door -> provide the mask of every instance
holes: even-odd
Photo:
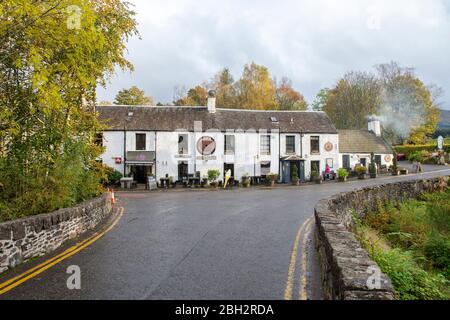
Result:
[[[183,181],[184,179],[188,179],[188,163],[183,161],[178,163],[178,181]]]
[[[287,161],[283,162],[282,163],[282,168],[283,180],[282,178],[283,183],[291,183],[291,163]]]
[[[224,177],[223,178],[225,182],[225,176],[228,170],[231,170],[231,177],[235,178],[234,177],[234,164],[230,164],[224,163],[224,169],[223,173]]]
[[[367,159],[365,158],[361,158],[360,161],[361,165],[365,167],[367,166]]]
[[[151,171],[151,167],[149,166],[132,166],[131,171],[133,175],[135,181],[140,184],[146,184],[147,182],[147,178]]]
[[[350,155],[343,155],[343,168],[349,169],[351,168],[350,163]]]

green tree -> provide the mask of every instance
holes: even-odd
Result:
[[[114,104],[119,105],[141,105],[150,106],[154,104],[153,99],[150,97],[145,96],[145,92],[137,87],[138,86],[133,86],[129,89],[124,89],[119,91],[115,98]]]
[[[266,67],[252,63],[251,64],[245,65],[242,77],[237,84],[239,106],[245,109],[267,110],[279,108],[276,98],[276,88],[274,82],[270,77],[269,71]]]
[[[327,103],[329,98],[330,90],[329,88],[325,88],[321,89],[314,100],[312,104],[312,109],[315,111],[323,111],[324,108]]]
[[[10,0],[0,2],[0,109],[0,140],[2,147],[0,162],[0,221],[28,214],[35,214],[74,204],[101,192],[100,177],[102,173],[96,159],[103,150],[93,142],[101,128],[95,113],[96,86],[105,84],[116,68],[126,69],[133,67],[124,57],[125,43],[129,37],[137,34],[135,20],[128,4],[119,0],[99,0],[94,2],[85,0]]]
[[[236,84],[229,70],[230,69],[225,68],[217,73],[209,84],[208,86],[216,92],[216,103],[218,107],[229,108],[234,108],[238,107],[237,95],[236,88]]]
[[[277,87],[276,92],[276,97],[278,105],[280,110],[307,110],[308,104],[302,95],[292,87],[292,81],[286,77],[283,77],[281,82],[279,86]]]

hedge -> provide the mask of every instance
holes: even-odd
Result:
[[[437,147],[436,143],[431,145],[407,145],[395,146],[394,149],[398,154],[403,154],[407,157],[412,153],[422,151],[424,150],[430,152],[435,152],[437,151]],[[444,146],[444,150],[446,153],[450,153],[450,144],[445,144]]]

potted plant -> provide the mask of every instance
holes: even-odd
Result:
[[[345,168],[341,168],[337,170],[338,180],[340,182],[346,182],[349,175],[349,173]]]
[[[323,183],[323,179],[322,175],[320,175],[318,171],[314,170],[312,170],[310,176],[311,182],[315,182],[317,184],[321,184]]]
[[[266,177],[267,181],[268,181],[270,186],[273,187],[274,187],[275,183],[278,179],[278,174],[274,173],[269,173]]]
[[[298,186],[299,184],[298,167],[295,165],[293,165],[291,169],[292,171],[292,184]]]
[[[217,169],[211,169],[209,170],[208,171],[208,175],[207,173],[209,183],[212,188],[217,188],[218,184],[217,179],[218,179],[220,175],[220,171]]]
[[[245,188],[249,188],[251,184],[251,181],[249,176],[247,175],[249,174],[246,174],[242,176],[242,186]]]
[[[370,178],[377,178],[377,168],[376,166],[374,153],[372,151],[371,156],[371,162],[369,166],[369,170]]]
[[[365,179],[366,174],[367,172],[367,168],[364,166],[357,166],[355,169],[356,173],[358,177],[358,179],[362,179],[361,180]]]
[[[391,171],[393,176],[398,176],[399,174],[398,162],[397,158],[397,154],[395,153],[394,152],[393,159],[393,165],[391,167]]]

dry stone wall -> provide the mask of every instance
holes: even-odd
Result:
[[[86,202],[75,207],[62,209],[56,211],[52,213],[33,216],[0,224],[0,273],[12,268],[25,261],[32,258],[44,255],[53,251],[62,245],[65,241],[75,238],[86,231],[94,228],[105,218],[111,213],[111,207],[110,194],[107,193],[100,197]]]
[[[364,249],[351,231],[352,225],[352,213],[357,215],[362,219],[369,210],[375,210],[378,204],[390,201],[401,201],[419,197],[422,193],[444,190],[448,184],[449,176],[427,180],[416,180],[400,182],[366,188],[354,191],[339,194],[321,201],[315,206],[315,219],[317,228],[316,237],[317,250],[319,254],[324,292],[327,299],[354,300],[390,300],[395,298],[395,292],[389,278],[381,272],[376,263],[370,259],[368,254]]]

